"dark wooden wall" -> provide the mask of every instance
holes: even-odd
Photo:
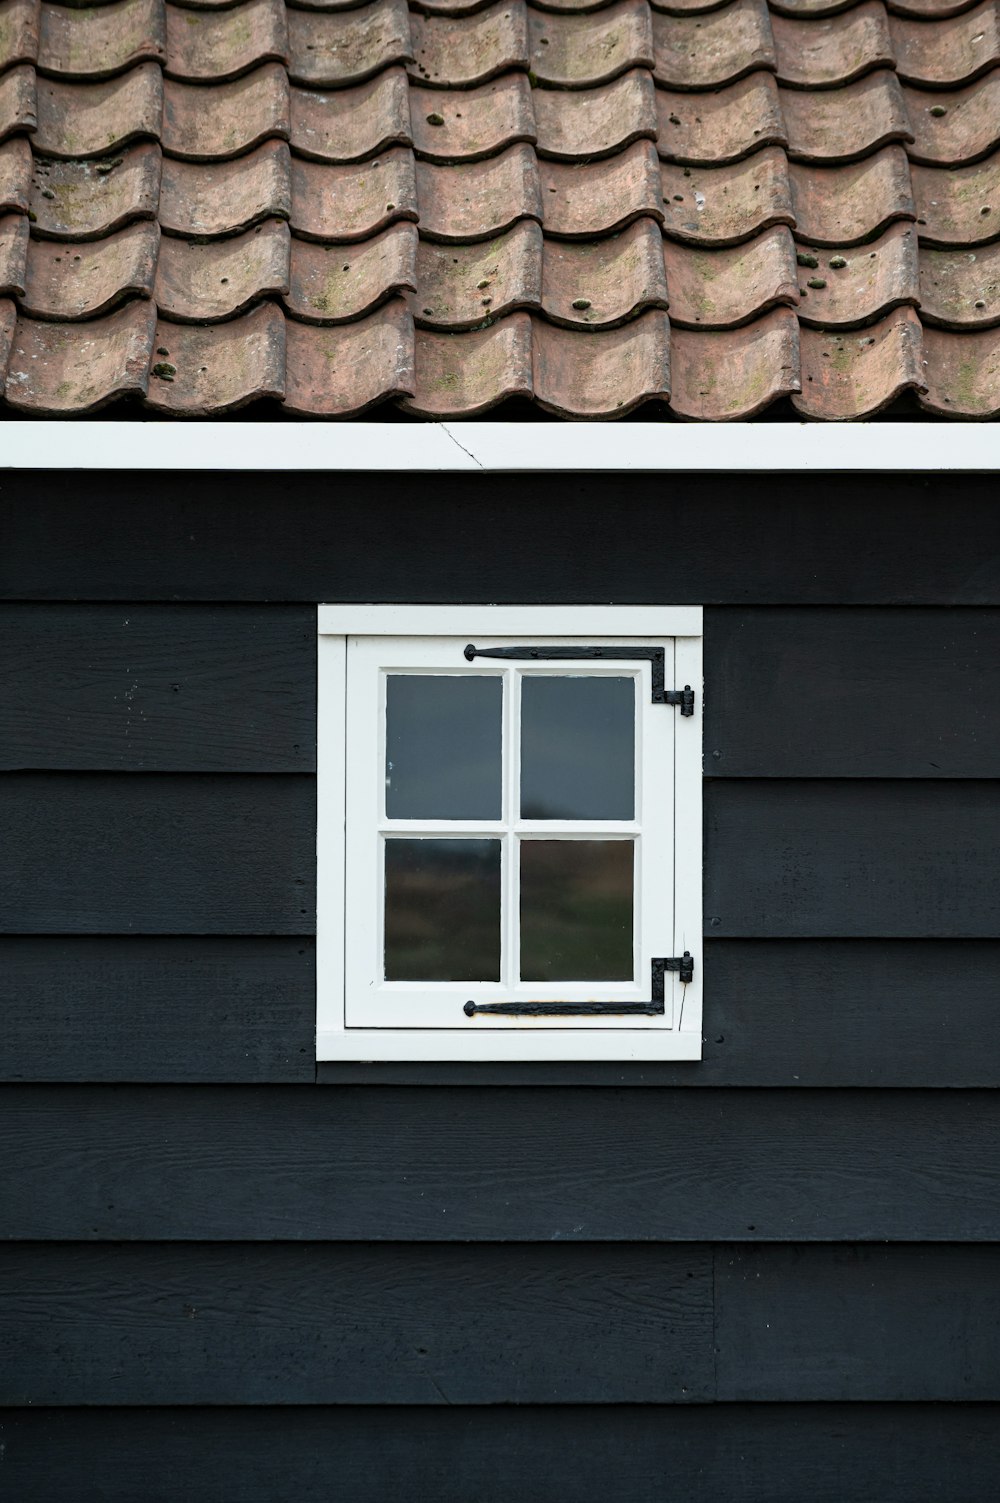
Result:
[[[3,1000],[0,1296],[1,1480],[16,1503],[279,1503],[326,1499],[610,1503],[972,1503],[995,1496],[1000,1452],[1000,513],[994,480],[685,477],[23,476],[0,481],[0,974]],[[702,1065],[314,1066],[315,603],[320,600],[703,603],[706,608],[706,1047]]]

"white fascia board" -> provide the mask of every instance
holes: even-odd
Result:
[[[750,423],[723,425],[667,423],[626,424],[465,422],[292,424],[288,423],[97,421],[8,421],[0,425],[0,470],[257,471],[501,472],[600,471],[728,473],[835,472],[988,472],[1000,469],[1000,435],[993,424],[899,423],[844,424]]]
[[[553,606],[489,606],[321,604],[318,610],[319,635],[354,636],[510,636],[516,632],[529,636],[644,637],[701,636],[703,629],[703,607],[557,605]]]

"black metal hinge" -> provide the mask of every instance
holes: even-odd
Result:
[[[682,983],[687,984],[693,980],[694,961],[689,951],[679,957],[655,958],[651,961],[651,1000],[635,1002],[537,1002],[489,1003],[480,1004],[470,1000],[465,1003],[463,1010],[466,1016],[471,1017],[479,1013],[510,1016],[546,1016],[659,1015],[665,1012],[665,971],[678,972]]]
[[[481,649],[470,643],[464,648],[464,657],[471,662],[477,657],[518,660],[582,661],[598,659],[625,660],[648,660],[651,664],[651,702],[680,706],[681,716],[693,717],[695,697],[692,687],[686,684],[682,690],[665,688],[665,651],[663,647],[618,646],[549,646],[543,647],[521,646]]]

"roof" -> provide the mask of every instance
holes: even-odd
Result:
[[[512,397],[567,418],[619,417],[637,408],[683,419],[742,419],[773,409],[816,420],[862,419],[907,399],[927,415],[990,418],[1000,413],[1000,30],[995,1],[851,0],[617,0],[610,4],[512,0],[397,0],[173,4],[135,0],[83,7],[5,0],[0,5],[0,361],[7,414],[71,416],[126,398],[149,414],[213,417],[266,397],[294,416],[349,418],[385,403],[423,419],[471,418]]]

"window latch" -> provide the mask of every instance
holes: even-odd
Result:
[[[665,688],[665,648],[628,645],[585,646],[581,645],[549,646],[516,646],[481,649],[470,643],[463,649],[466,660],[471,662],[477,657],[516,660],[586,661],[600,659],[623,660],[645,660],[651,663],[651,702],[679,706],[682,717],[691,717],[694,713],[695,694],[691,686],[686,684],[681,690]]]
[[[682,983],[687,984],[693,981],[694,961],[689,951],[678,957],[654,958],[651,962],[651,1000],[635,1002],[552,1002],[532,1001],[505,1003],[478,1003],[472,1000],[465,1002],[463,1010],[466,1016],[471,1017],[479,1013],[506,1016],[566,1017],[579,1016],[662,1015],[665,1010],[665,975],[666,971],[677,972]]]

